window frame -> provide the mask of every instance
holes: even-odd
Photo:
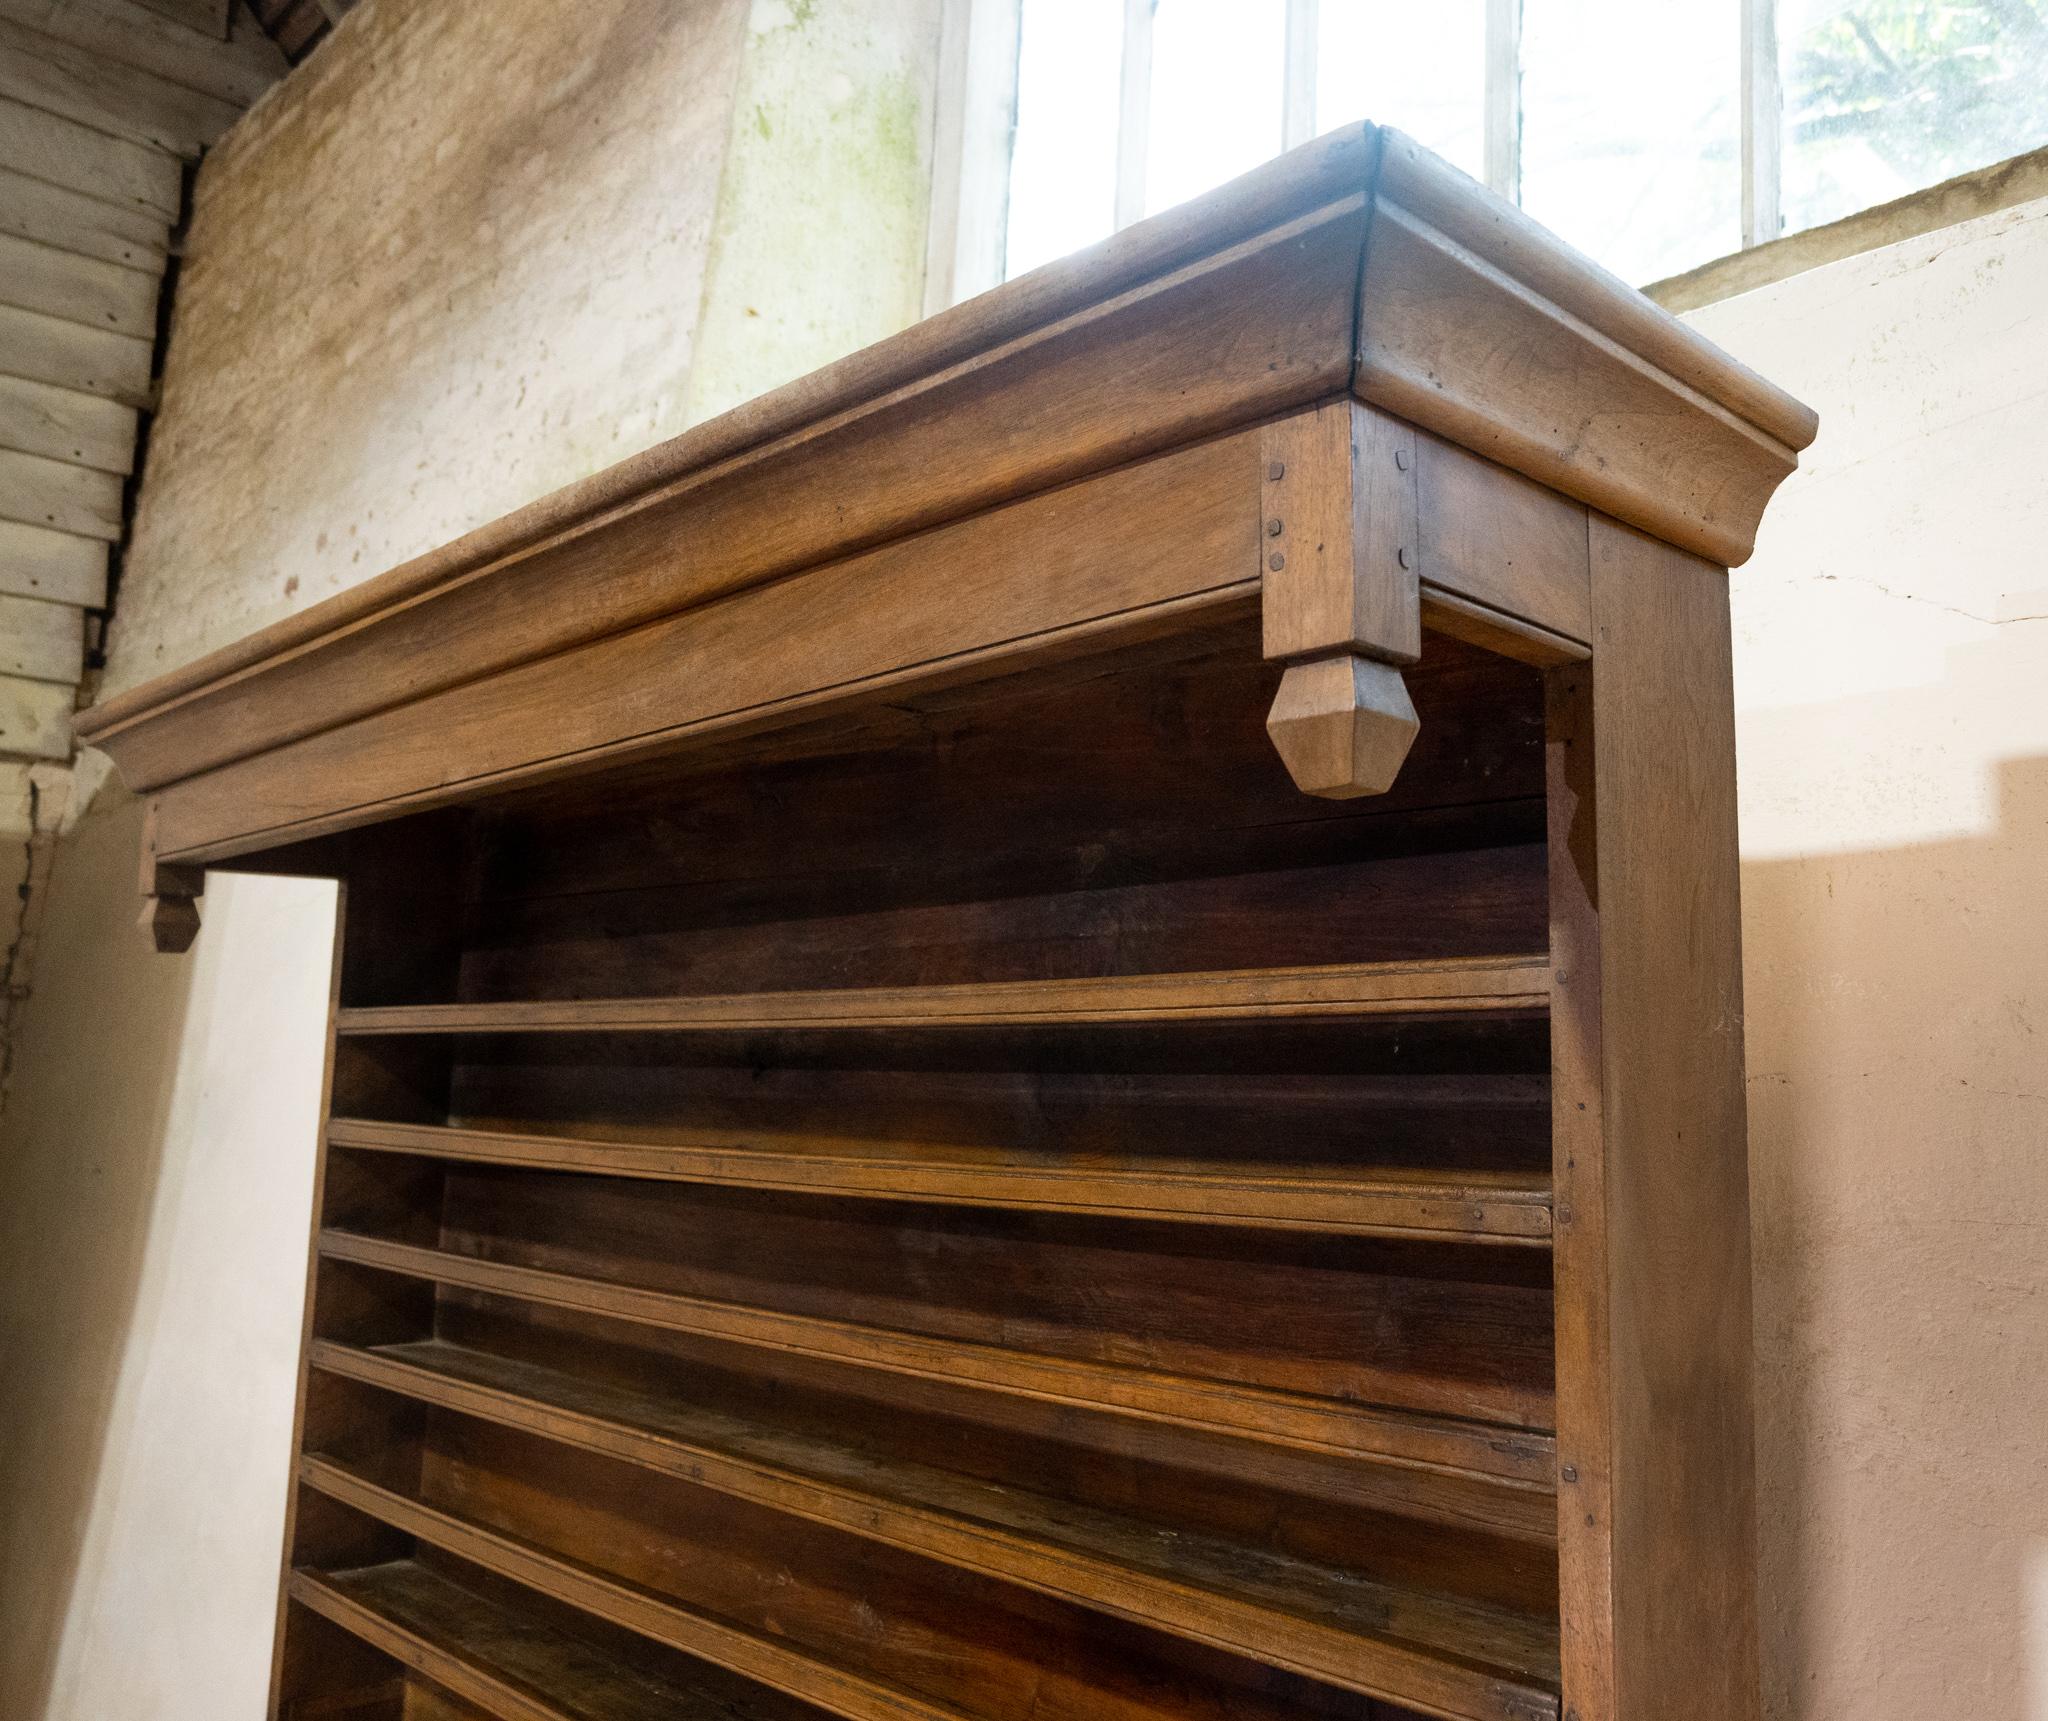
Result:
[[[925,301],[928,316],[1005,280],[1010,161],[1016,126],[1018,61],[1023,0],[940,0],[940,64],[934,121],[933,190]],[[1740,246],[1684,272],[1685,279],[1760,247],[1861,220],[1867,209],[1791,236],[1784,232],[1782,190],[1783,89],[1778,34],[1778,0],[1723,0],[1739,11]],[[1523,108],[1520,100],[1522,0],[1484,0],[1483,160],[1486,186],[1520,206]],[[1154,0],[1117,0],[1123,6],[1113,230],[1120,231],[1144,215],[1150,116]],[[1286,0],[1281,149],[1294,147],[1314,136],[1320,0]],[[1940,188],[1932,185],[1898,199],[1901,204]]]

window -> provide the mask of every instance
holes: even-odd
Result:
[[[1783,92],[1783,206],[1788,230],[1817,225],[2036,146],[2048,138],[2048,0],[1951,0],[1943,5],[1884,0],[1778,0],[1779,57]]]
[[[1324,0],[1318,9],[1315,66],[1315,134],[1366,119],[1398,128],[1477,179],[1484,177],[1485,0],[1434,0],[1428,5],[1401,4],[1394,0]]]
[[[1624,278],[1638,283],[1660,279],[1739,248],[1741,241],[1741,137],[1738,8],[1723,0],[1523,0],[1521,203],[1535,218]]]
[[[1367,0],[976,0],[1016,7],[1021,41],[1005,273],[1014,275],[1244,172],[1292,143],[1365,117],[1397,127],[1506,196],[1628,280],[1651,282],[1743,247],[1823,223],[2048,142],[2048,0]]]
[[[1101,239],[1114,231],[1122,20],[1115,0],[1027,0],[1021,22],[1017,71],[1017,119],[1010,170],[1006,274],[1013,276]]]
[[[1151,79],[1143,206],[1148,214],[1178,204],[1260,164],[1283,148],[1285,0],[1156,0],[1152,22]]]

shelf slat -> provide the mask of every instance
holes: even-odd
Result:
[[[597,1649],[502,1603],[477,1594],[437,1571],[410,1560],[339,1572],[295,1571],[290,1578],[291,1596],[426,1679],[502,1721],[784,1721],[809,1712],[765,1691],[758,1702],[743,1701],[734,1690],[694,1690],[620,1666]]]
[[[1559,1682],[1556,1626],[1499,1609],[1412,1590],[1202,1534],[1183,1533],[915,1463],[886,1459],[695,1406],[434,1340],[368,1351],[329,1343],[315,1345],[315,1367],[438,1406],[612,1457],[922,1555],[1369,1695],[1480,1721],[1544,1712]]]
[[[801,1651],[692,1610],[534,1545],[373,1483],[318,1454],[306,1454],[298,1461],[299,1480],[329,1497],[454,1556],[592,1616],[854,1721],[968,1721],[959,1711],[891,1689]]]
[[[320,1233],[323,1256],[448,1285],[741,1344],[908,1375],[1447,1474],[1478,1476],[1547,1492],[1554,1476],[1555,1441],[1548,1433],[1342,1402],[1287,1391],[1034,1353],[637,1287],[329,1229]]]
[[[1539,956],[1176,973],[1037,981],[598,1000],[529,1001],[347,1008],[337,1012],[337,1031],[346,1035],[511,1032],[683,1031],[1085,1024],[1127,1022],[1531,1011],[1549,1007],[1548,962]]]
[[[1065,1166],[1020,1158],[968,1158],[957,1149],[919,1143],[915,1156],[896,1145],[878,1152],[818,1138],[758,1136],[743,1144],[707,1141],[629,1142],[335,1118],[327,1135],[333,1146],[497,1165],[815,1194],[1024,1209],[1125,1218],[1309,1229],[1331,1232],[1547,1246],[1552,1231],[1548,1176],[1501,1172],[1343,1171],[1293,1164],[1224,1171],[1166,1160]]]

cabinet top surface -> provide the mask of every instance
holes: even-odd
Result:
[[[1812,412],[1400,133],[1362,125],[1317,140],[1208,195],[934,317],[80,715],[80,738],[109,750],[133,789],[151,791],[793,574],[804,574],[1090,476],[1348,394],[1690,552],[1726,565],[1747,557],[1763,506],[1817,429]]]

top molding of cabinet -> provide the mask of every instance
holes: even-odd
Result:
[[[144,792],[1023,497],[1348,394],[1680,548],[1725,566],[1747,559],[1762,508],[1816,432],[1814,413],[1399,132],[1364,126],[1323,137],[1206,196],[985,294],[79,715],[78,735],[110,752],[131,788]]]

